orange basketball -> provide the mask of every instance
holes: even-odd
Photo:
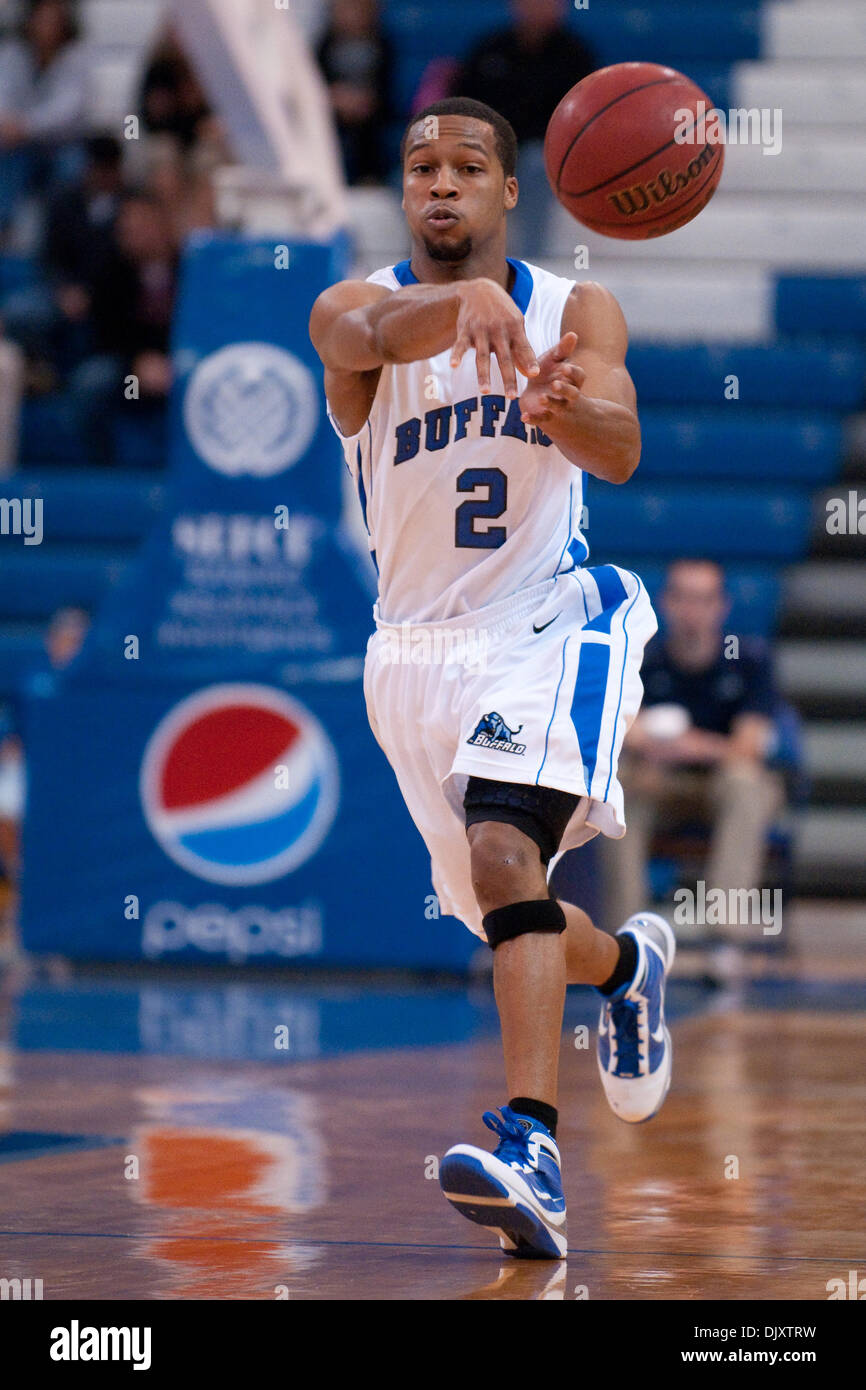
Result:
[[[718,185],[724,163],[724,145],[707,141],[699,115],[714,108],[697,84],[674,69],[649,63],[628,62],[600,69],[576,84],[558,104],[547,127],[544,150],[547,176],[559,201],[582,224],[605,235],[625,239],[643,239],[663,235],[689,222],[706,205]],[[707,122],[711,134],[716,123]]]

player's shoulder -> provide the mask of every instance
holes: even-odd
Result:
[[[532,294],[539,302],[563,304],[570,300],[575,308],[587,314],[614,310],[619,308],[613,292],[596,280],[580,280],[560,275],[532,262],[525,261],[521,263],[532,282]]]
[[[561,276],[547,269],[532,262],[524,260],[515,262],[518,268],[522,266],[530,278],[532,286],[533,294],[554,294],[559,297],[566,295],[572,290],[576,283],[573,279]]]
[[[399,273],[400,267],[398,263],[383,267],[375,270],[366,277],[365,283],[378,285],[390,290],[398,290],[403,282],[400,278]]]

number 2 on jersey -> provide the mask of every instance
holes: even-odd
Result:
[[[468,468],[459,474],[456,485],[459,492],[470,492],[479,486],[487,486],[489,496],[463,502],[456,508],[455,523],[455,546],[460,547],[483,548],[496,548],[505,543],[507,529],[503,526],[491,527],[485,531],[474,530],[475,518],[492,518],[501,516],[507,506],[507,477],[499,468]]]

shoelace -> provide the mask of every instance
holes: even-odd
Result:
[[[638,1001],[624,999],[610,1005],[610,1020],[616,1036],[617,1062],[617,1071],[622,1069],[636,1073],[639,1071],[639,1063],[645,1059],[640,1047],[638,1022],[641,1005]]]
[[[501,1137],[496,1153],[505,1163],[513,1160],[523,1163],[528,1161],[527,1132],[515,1117],[513,1112],[506,1106],[501,1109],[501,1119],[495,1112],[489,1111],[484,1113],[482,1118],[486,1126]]]

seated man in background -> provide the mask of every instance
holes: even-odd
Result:
[[[679,560],[670,566],[659,605],[664,627],[647,647],[641,674],[645,689],[644,703],[624,743],[620,772],[629,810],[626,837],[600,846],[604,859],[606,912],[611,922],[623,920],[651,898],[646,871],[654,830],[705,817],[712,825],[709,856],[705,871],[706,891],[761,887],[767,833],[785,801],[782,780],[766,766],[774,737],[775,695],[769,658],[759,645],[725,638],[724,624],[730,608],[722,567],[709,560]]]

